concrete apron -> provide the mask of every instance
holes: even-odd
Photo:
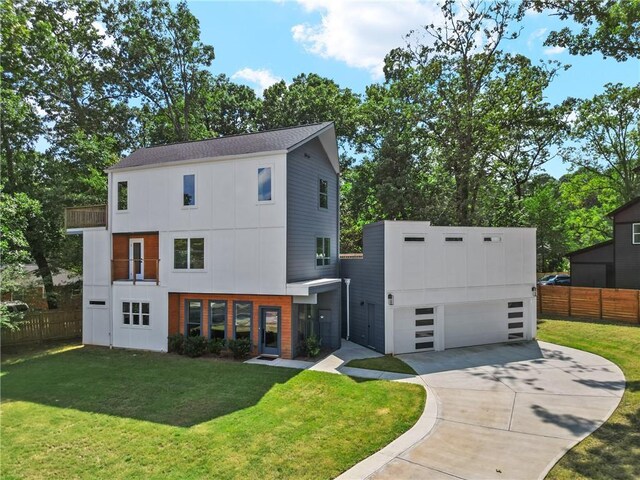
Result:
[[[599,356],[571,348],[543,342],[526,343],[465,348],[440,352],[403,355],[399,356],[419,373],[418,377],[398,381],[421,382],[427,390],[427,405],[416,425],[389,445],[344,473],[337,479],[498,479],[519,480],[544,478],[553,465],[572,447],[599,427],[615,410],[624,392],[625,380],[622,371],[614,364]]]

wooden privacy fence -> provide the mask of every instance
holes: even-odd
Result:
[[[78,338],[82,336],[82,310],[76,310],[66,311],[58,310],[28,313],[21,322],[19,330],[13,331],[3,329],[1,333],[1,342],[3,346],[33,343],[38,343],[45,340],[64,339]]]
[[[558,286],[544,286],[538,286],[538,313],[565,316],[623,321],[633,323],[640,323],[640,290],[578,287]]]

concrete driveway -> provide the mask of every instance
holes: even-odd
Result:
[[[391,444],[343,474],[340,479],[507,479],[511,480],[543,478],[550,469],[570,448],[596,429],[612,414],[619,402],[625,387],[624,375],[616,365],[599,356],[562,346],[541,342],[530,342],[522,344],[498,345],[450,350],[443,352],[404,355],[400,357],[415,369],[428,391],[427,406],[423,415],[414,427]]]

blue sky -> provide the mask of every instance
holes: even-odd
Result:
[[[440,21],[439,10],[434,1],[402,0],[372,2],[337,0],[315,0],[279,1],[189,1],[189,8],[200,21],[202,41],[215,47],[216,57],[211,69],[215,73],[224,73],[237,82],[249,85],[258,92],[281,78],[288,82],[298,74],[312,72],[332,79],[341,86],[362,94],[368,84],[383,81],[381,67],[384,56],[390,49],[404,44],[403,35],[413,28]],[[521,25],[522,29],[519,39],[502,44],[505,50],[524,54],[533,60],[555,60],[572,65],[569,70],[561,72],[546,92],[547,101],[555,105],[568,96],[587,98],[601,92],[607,82],[635,85],[640,82],[640,61],[634,60],[622,63],[596,54],[584,57],[574,56],[563,50],[542,46],[548,32],[563,25],[558,19],[544,12],[527,14]],[[545,170],[557,177],[566,172],[566,166],[558,159],[548,163]]]

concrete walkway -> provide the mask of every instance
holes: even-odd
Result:
[[[624,375],[616,365],[599,356],[562,346],[541,342],[530,342],[521,344],[497,345],[399,356],[419,373],[418,377],[399,381],[422,382],[428,392],[426,409],[414,427],[383,449],[342,474],[338,479],[501,479],[518,480],[543,478],[555,463],[575,444],[599,427],[617,407],[625,387]],[[330,370],[330,361],[324,366]],[[341,371],[339,364],[334,370]]]

